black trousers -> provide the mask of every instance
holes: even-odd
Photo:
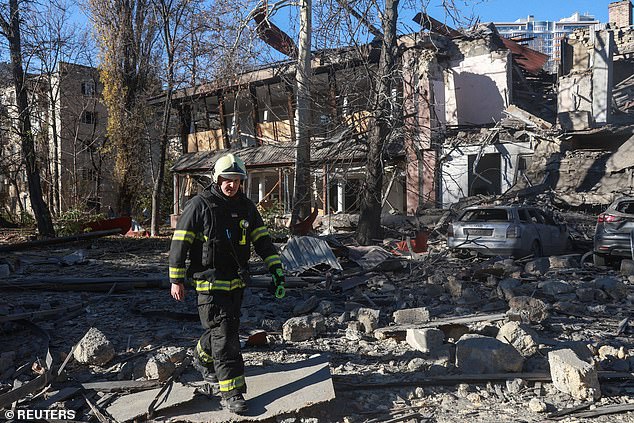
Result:
[[[244,364],[240,347],[239,335],[240,311],[244,289],[236,289],[229,291],[214,291],[210,294],[198,293],[198,310],[201,323],[205,330],[199,340],[195,353],[202,364],[210,369],[214,369],[217,377],[221,393],[225,397],[230,396],[238,392],[246,392],[246,385],[244,375]]]

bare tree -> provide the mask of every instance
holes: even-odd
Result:
[[[144,169],[144,126],[147,110],[144,100],[154,82],[153,68],[151,64],[154,58],[154,46],[156,39],[156,23],[149,0],[89,0],[88,4],[95,29],[99,37],[99,45],[101,53],[101,79],[104,85],[103,98],[108,110],[108,136],[115,154],[115,176],[118,186],[118,210],[124,214],[131,214],[134,203],[142,188],[142,173]]]
[[[296,74],[297,104],[295,116],[296,150],[294,191],[291,224],[296,224],[299,220],[308,216],[311,212],[310,159],[310,141],[311,133],[310,129],[311,115],[311,48],[312,26],[312,0],[302,0],[300,4],[300,28],[298,57]]]
[[[0,23],[1,33],[8,42],[10,54],[19,124],[18,128],[27,176],[31,204],[37,224],[39,235],[44,236],[55,236],[55,232],[49,209],[43,199],[39,168],[37,162],[31,120],[31,116],[26,85],[24,75],[20,21],[20,9],[18,0],[10,0],[1,4]]]
[[[373,114],[368,137],[368,151],[366,163],[366,175],[361,192],[361,204],[359,222],[356,234],[357,241],[364,246],[382,238],[381,222],[383,174],[383,161],[382,156],[385,142],[388,138],[394,122],[391,113],[391,94],[394,83],[397,60],[397,38],[396,29],[399,0],[386,0],[385,7],[381,18],[382,22],[383,34],[381,45],[381,54],[377,74]]]
[[[71,170],[64,167],[70,153],[73,153],[72,162],[76,164],[78,154],[82,154],[84,150],[76,151],[76,141],[89,146],[98,140],[92,135],[89,140],[79,133],[80,115],[88,109],[94,109],[95,103],[88,93],[79,93],[76,78],[85,76],[68,70],[72,68],[82,69],[90,75],[92,82],[91,87],[97,87],[98,81],[91,68],[78,65],[74,63],[91,63],[90,59],[91,47],[86,29],[71,22],[72,6],[67,0],[57,0],[42,4],[30,15],[25,40],[25,49],[30,58],[32,73],[37,75],[33,79],[33,91],[41,93],[44,104],[39,108],[32,111],[32,119],[38,123],[46,143],[40,158],[43,164],[43,175],[49,188],[48,201],[54,214],[58,215],[65,209],[80,206],[89,196],[85,190],[80,190],[77,183],[79,170],[75,165]],[[67,196],[63,191],[67,183],[64,174],[71,175],[73,196]],[[99,196],[99,186],[93,188],[90,197]],[[71,152],[68,147],[69,143],[74,147]]]
[[[151,229],[151,236],[159,235],[160,215],[160,208],[164,181],[167,150],[170,134],[172,115],[172,98],[174,89],[178,85],[177,74],[177,63],[178,55],[182,53],[194,30],[191,25],[197,1],[192,0],[151,0],[159,29],[164,68],[161,73],[163,75],[164,97],[162,111],[162,119],[160,127],[159,158],[153,184],[152,195]],[[197,60],[191,56],[192,61]]]

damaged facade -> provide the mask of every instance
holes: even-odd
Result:
[[[402,78],[393,99],[403,107],[402,132],[391,141],[384,180],[383,211],[413,214],[427,207],[446,207],[470,195],[496,195],[536,186],[566,192],[565,201],[572,205],[609,203],[616,193],[632,191],[632,165],[619,154],[628,149],[633,127],[634,81],[632,27],[620,27],[614,22],[599,29],[579,30],[563,41],[563,57],[559,76],[542,71],[548,56],[501,37],[492,24],[463,33],[433,24],[428,31],[401,37],[399,42],[403,52],[400,63]],[[175,213],[177,217],[187,197],[197,190],[190,175],[207,173],[219,149],[232,148],[245,157],[250,173],[245,192],[256,202],[279,203],[287,212],[293,190],[294,142],[293,64],[283,63],[239,75],[232,85],[197,87],[176,96],[181,117],[181,140],[188,152],[174,166]],[[357,194],[364,171],[364,145],[370,113],[370,83],[359,64],[369,61],[375,67],[378,49],[368,45],[360,60],[359,53],[345,50],[316,53],[313,62],[312,154],[313,204],[323,214],[358,211]]]
[[[389,143],[384,192],[384,210],[411,214],[424,207],[433,206],[442,201],[438,170],[439,142],[448,127],[464,125],[489,125],[500,119],[512,100],[514,56],[505,43],[494,31],[487,30],[468,36],[449,36],[431,32],[400,37],[400,45],[404,51],[401,63],[403,77],[399,89],[393,94],[396,103],[402,103],[404,117],[402,135]],[[188,152],[174,165],[176,198],[174,214],[178,214],[185,198],[194,192],[189,175],[208,172],[217,150],[231,146],[240,155],[245,156],[250,176],[245,188],[249,197],[256,201],[279,201],[287,210],[292,189],[294,153],[293,94],[290,83],[293,74],[291,65],[280,64],[244,74],[231,86],[202,86],[177,96],[181,117],[181,140]],[[318,53],[313,60],[313,80],[312,93],[314,100],[312,130],[314,203],[321,213],[357,211],[358,186],[364,171],[364,140],[370,112],[370,85],[357,53],[348,51]],[[375,67],[378,54],[377,48],[369,45],[364,57]],[[472,101],[486,96],[487,102]]]
[[[551,189],[562,203],[572,206],[607,205],[621,194],[631,194],[634,189],[634,61],[634,31],[631,26],[631,3],[627,2],[615,2],[629,12],[630,24],[621,27],[614,21],[599,30],[588,29],[576,31],[564,41],[562,62],[559,78],[553,83],[554,93],[541,89],[552,77],[542,74],[526,80],[527,86],[533,91],[534,101],[515,102],[522,108],[512,107],[505,111],[506,117],[497,123],[494,128],[474,128],[447,138],[444,144],[442,174],[450,176],[441,178],[445,185],[441,202],[445,207],[461,198],[478,194],[498,195],[530,188],[533,193]]]

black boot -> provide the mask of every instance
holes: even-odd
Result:
[[[248,405],[241,392],[234,390],[236,393],[232,392],[225,397],[224,402],[225,400],[225,405],[229,411],[238,414],[245,414],[248,410]]]

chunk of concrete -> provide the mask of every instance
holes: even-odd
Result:
[[[357,319],[364,327],[365,333],[371,333],[378,328],[379,319],[380,315],[380,310],[371,309],[367,308],[360,308],[357,312]]]
[[[494,338],[473,334],[466,334],[456,343],[456,366],[465,373],[472,374],[513,372],[521,372],[525,358],[510,345]]]
[[[517,279],[513,278],[507,278],[500,280],[497,286],[497,295],[501,298],[508,300],[516,296],[515,290],[521,285],[521,281]]]
[[[357,341],[363,338],[364,327],[360,322],[356,321],[349,321],[346,330],[345,335],[346,339],[353,341]]]
[[[532,398],[529,402],[528,406],[530,411],[536,413],[543,413],[547,411],[547,406],[546,404],[542,399],[538,398]]]
[[[523,321],[534,323],[540,323],[549,317],[549,308],[547,304],[536,298],[524,296],[518,296],[510,299],[509,302],[509,314],[514,315],[519,315]]]
[[[619,349],[613,346],[609,345],[602,345],[598,350],[599,359],[604,360],[612,358],[617,358],[619,355]],[[619,357],[622,358],[624,357]]]
[[[433,353],[434,351],[438,351],[442,348],[444,340],[444,334],[440,329],[434,328],[425,328],[421,329],[407,329],[406,338],[407,343],[413,348],[424,353]]]
[[[145,377],[149,380],[153,380],[157,379],[160,381],[165,381],[174,373],[175,369],[175,365],[171,362],[169,357],[165,354],[159,353],[152,357],[148,360],[145,366]]]
[[[516,378],[511,380],[506,380],[505,384],[507,389],[509,393],[513,394],[517,394],[521,392],[527,385],[525,380],[520,378]]]
[[[580,260],[581,256],[576,254],[570,254],[572,255],[551,256],[549,259],[550,268],[557,269],[567,269],[576,268],[580,267]]]
[[[427,322],[430,320],[430,312],[428,308],[424,307],[417,307],[419,308],[414,308],[398,310],[393,313],[394,322],[397,324],[415,324]]]
[[[569,394],[575,399],[586,400],[588,399],[593,400],[600,398],[601,394],[597,371],[594,365],[582,360],[570,349],[563,349],[549,352],[548,357],[551,377],[555,388],[562,392]]]
[[[115,350],[113,345],[99,329],[92,327],[88,331],[79,342],[74,351],[74,358],[79,362],[84,364],[103,365],[109,362],[115,355]]]
[[[553,297],[557,298],[565,294],[569,294],[574,292],[575,288],[570,284],[563,281],[552,280],[550,281],[545,281],[539,284],[538,286],[544,293]]]
[[[619,301],[623,299],[627,296],[627,288],[625,284],[618,279],[611,277],[601,277],[595,279],[594,282],[595,287],[602,290],[608,294],[613,300]]]
[[[509,258],[495,262],[492,269],[501,269],[503,275],[511,275],[511,274],[522,270],[522,267],[518,266],[514,260]]]
[[[534,275],[542,275],[546,273],[550,268],[550,261],[548,257],[543,257],[527,262],[524,269],[525,272]]]
[[[316,310],[316,312],[324,316],[330,316],[334,311],[335,306],[334,306],[333,302],[327,300],[324,300],[320,301],[318,306]]]
[[[254,421],[283,421],[282,416],[293,416],[291,420],[304,408],[335,399],[335,393],[329,369],[329,364],[324,356],[316,356],[303,361],[281,365],[253,368],[246,367],[245,374],[248,391],[244,396],[249,408],[247,416],[237,416],[221,406],[218,396],[208,396],[198,395],[188,402],[181,401],[180,405],[165,404],[160,400],[161,408],[157,414],[157,420],[166,421],[184,421],[192,423]],[[137,410],[146,412],[148,403],[156,396],[156,391],[146,391],[146,403],[138,403]],[[176,395],[180,397],[186,400],[186,396]],[[312,419],[303,419],[308,422]]]
[[[187,349],[183,347],[168,346],[170,347],[161,349],[161,352],[167,356],[170,362],[177,364],[182,362],[187,356]]]
[[[523,357],[529,357],[536,353],[539,346],[537,333],[527,326],[518,322],[511,321],[505,324],[501,327],[496,337],[500,341],[511,344]]]
[[[304,315],[312,312],[318,307],[319,303],[319,299],[315,296],[311,296],[306,300],[296,305],[293,309],[293,316],[299,316]]]
[[[453,297],[459,297],[462,295],[463,285],[463,280],[458,279],[454,276],[448,276],[444,284],[443,284],[446,291]]]
[[[291,318],[284,323],[282,329],[282,335],[284,340],[291,342],[301,342],[316,337],[321,333],[325,331],[325,319],[320,315],[315,313],[311,315]]]

